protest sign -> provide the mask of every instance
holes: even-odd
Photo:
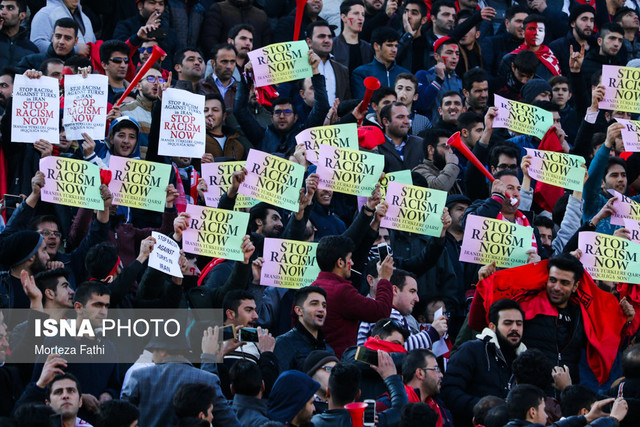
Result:
[[[243,239],[246,234],[250,215],[249,213],[210,208],[193,205],[187,205],[186,212],[190,215],[189,228],[182,233],[183,248],[186,252],[211,257],[221,258],[238,261],[244,261],[244,256],[241,247]]]
[[[180,255],[180,247],[173,239],[161,233],[152,230],[151,236],[156,240],[153,250],[150,254],[148,260],[148,266],[155,269],[172,276],[182,278],[183,276],[179,263]]]
[[[497,267],[510,268],[526,264],[528,259],[527,251],[532,249],[533,233],[533,228],[510,223],[506,221],[472,215],[468,214],[459,261],[485,265],[495,261]]]
[[[295,41],[272,44],[252,51],[248,53],[249,58],[253,66],[253,70],[255,82],[255,87],[259,87],[312,77],[312,68],[309,62],[308,57],[309,47],[304,39],[303,41]]]
[[[319,160],[317,171],[319,178],[318,189],[327,189],[336,192],[369,197],[374,189],[384,169],[384,156],[379,154],[324,145],[320,145]]]
[[[41,191],[41,199],[44,201],[69,206],[99,210],[104,210],[104,202],[101,196],[100,187],[101,186],[99,167],[89,162],[62,157],[47,156],[41,159],[39,167],[45,176],[45,184]]]
[[[204,194],[206,206],[217,208],[221,197],[229,188],[232,182],[232,177],[234,172],[242,169],[245,165],[245,161],[236,161],[234,162],[224,162],[204,163],[201,165],[202,171],[202,178],[207,182],[207,190]],[[250,208],[259,202],[242,194],[237,194],[235,204],[235,209]]]
[[[634,152],[640,152],[640,121],[628,120],[616,118],[616,121],[620,123],[624,126],[621,131],[622,139],[625,151]]]
[[[552,125],[553,127],[553,114],[541,108],[524,103],[510,100],[497,95],[495,95],[495,105],[498,110],[497,115],[493,123],[493,128],[506,128],[512,131],[528,135],[533,135],[541,140]]]
[[[206,138],[205,119],[204,115],[205,99],[204,95],[194,94],[184,90],[169,88],[164,91],[162,97],[162,106],[158,153],[164,156],[174,156],[196,158],[201,158],[205,152]]]
[[[64,89],[65,90],[63,123],[67,140],[83,140],[82,133],[86,133],[93,139],[104,139],[106,132],[108,77],[100,74],[89,74],[86,78],[79,74],[65,76]]]
[[[605,94],[603,100],[599,102],[598,106],[600,110],[613,110],[636,113],[634,112],[640,112],[640,69],[632,67],[625,67],[609,65],[602,65],[602,71],[601,84],[605,86]]]
[[[580,260],[585,270],[590,274],[593,279],[598,280],[621,282],[633,284],[640,284],[640,270],[639,266],[640,256],[640,245],[626,239],[609,235],[593,232],[580,232],[578,238],[578,248],[583,252]]]
[[[244,181],[239,188],[239,193],[288,210],[298,212],[299,205],[300,190],[303,184],[305,168],[298,164],[251,148],[247,157],[246,166],[248,173]]]
[[[316,261],[316,251],[318,244],[298,241],[272,238],[265,238],[263,254],[264,261],[262,265],[260,285],[273,286],[284,288],[299,288],[310,285],[317,277],[320,271]]]
[[[410,170],[402,170],[396,172],[386,173],[384,177],[379,180],[380,186],[381,199],[384,200],[386,195],[388,184],[390,182],[398,182],[404,184],[413,185],[413,183]],[[366,204],[368,197],[358,196],[358,210],[360,210],[364,204]]]
[[[618,200],[613,202],[613,208],[615,212],[611,216],[610,223],[614,225],[624,225],[624,219],[640,220],[640,204],[628,197],[610,188],[608,192]]]
[[[640,221],[636,220],[626,219],[624,221],[624,227],[628,230],[629,230],[631,242],[632,241],[635,243],[640,244]]]
[[[171,165],[132,159],[116,156],[110,156],[109,167],[113,174],[112,180],[109,184],[109,188],[113,196],[113,204],[160,212],[164,212],[166,199],[166,189],[168,185],[171,171]]]
[[[337,125],[316,127],[305,129],[296,136],[296,143],[305,145],[305,155],[307,160],[313,164],[317,164],[318,160],[319,146],[323,144],[341,148],[346,148],[358,150],[359,146],[358,142],[357,123],[348,123]]]
[[[59,144],[59,111],[60,107],[59,92],[59,83],[57,79],[49,77],[43,77],[36,79],[31,79],[23,75],[17,74],[14,79],[12,101],[11,142],[33,143],[41,139],[45,140],[53,144]]]
[[[576,191],[582,191],[586,169],[582,166],[586,163],[583,156],[572,155],[563,153],[525,148],[527,154],[531,156],[531,163],[528,169],[528,173],[531,178],[544,183]]]
[[[447,193],[443,191],[416,186],[403,184],[398,182],[389,182],[385,200],[388,205],[387,212],[380,225],[382,227],[414,233],[432,236],[440,237],[443,225],[441,219],[446,203]]]

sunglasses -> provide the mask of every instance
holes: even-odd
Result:
[[[157,82],[161,83],[161,84],[166,82],[166,80],[165,79],[161,77],[151,76],[147,76],[146,79],[149,83],[153,83],[157,81]]]
[[[129,58],[127,57],[112,57],[114,58],[110,58],[110,61],[117,64],[121,64],[123,62],[126,64],[130,63],[129,62]]]
[[[146,52],[147,53],[151,53],[153,49],[153,47],[142,47],[138,48],[139,53],[141,53],[141,54]]]

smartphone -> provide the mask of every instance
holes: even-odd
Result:
[[[381,243],[383,244],[379,244],[377,248],[380,260],[380,262],[383,262],[386,258],[389,253],[388,246],[386,243]]]
[[[168,30],[159,28],[160,29],[153,30],[147,33],[147,37],[150,38],[154,38],[157,40],[166,39],[168,35]]]
[[[239,340],[243,342],[257,342],[259,341],[258,336],[258,332],[256,328],[241,328],[239,334]]]
[[[50,420],[49,425],[51,427],[64,427],[63,418],[62,419],[62,414],[55,414],[50,416]]]
[[[236,331],[233,325],[231,325],[223,327],[223,341],[231,340],[236,338]]]
[[[355,360],[363,362],[368,364],[378,366],[378,354],[376,351],[363,347],[358,347],[356,353]]]
[[[365,408],[363,424],[365,426],[375,426],[376,405],[376,401],[372,399],[367,399],[363,402],[367,404],[367,407]]]
[[[22,203],[23,199],[23,198],[17,195],[5,194],[3,197],[3,202],[5,207],[8,208],[16,208]]]

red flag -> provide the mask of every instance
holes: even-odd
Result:
[[[475,330],[482,330],[488,323],[487,314],[492,303],[502,298],[510,298],[518,301],[525,312],[525,320],[529,320],[539,314],[557,316],[557,310],[548,300],[545,290],[548,277],[547,260],[537,263],[499,271],[478,283],[469,314],[469,326]],[[587,358],[590,367],[601,384],[607,381],[611,367],[616,357],[621,339],[621,332],[626,321],[615,296],[599,289],[586,271],[576,292],[572,297],[572,301],[580,305],[587,341]]]
[[[552,212],[554,207],[558,200],[564,193],[564,189],[559,187],[544,183],[537,182],[534,193],[533,199],[542,209],[547,211]],[[546,133],[537,149],[541,150],[559,152],[563,152],[562,146],[556,133],[556,129],[553,125]]]

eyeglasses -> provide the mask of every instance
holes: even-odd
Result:
[[[130,63],[129,62],[129,58],[127,57],[112,57],[114,58],[110,58],[110,61],[116,64],[120,64],[123,62],[126,64]]]
[[[147,76],[146,78],[149,83],[153,83],[157,81],[159,83],[165,83],[166,81],[165,79],[161,77],[151,76]]]
[[[435,371],[437,373],[441,373],[441,368],[440,370],[439,366],[434,366],[436,367],[419,368],[425,371]]]
[[[519,167],[518,166],[517,164],[506,164],[502,163],[497,166],[498,171],[499,170],[503,170],[507,169],[511,170],[515,170]]]
[[[153,49],[153,47],[142,47],[138,48],[139,53],[141,53],[141,54],[146,52],[147,53],[151,53]]]
[[[273,112],[274,116],[278,116],[282,115],[286,116],[290,116],[294,113],[293,112],[291,109],[286,109],[284,110],[274,110]]]
[[[58,238],[61,238],[62,234],[60,232],[56,231],[45,230],[41,230],[40,232],[39,230],[39,234],[44,237],[48,237],[52,235],[53,235]]]
[[[333,368],[333,366],[323,366],[319,369],[322,369],[329,373],[331,373],[331,372]]]

